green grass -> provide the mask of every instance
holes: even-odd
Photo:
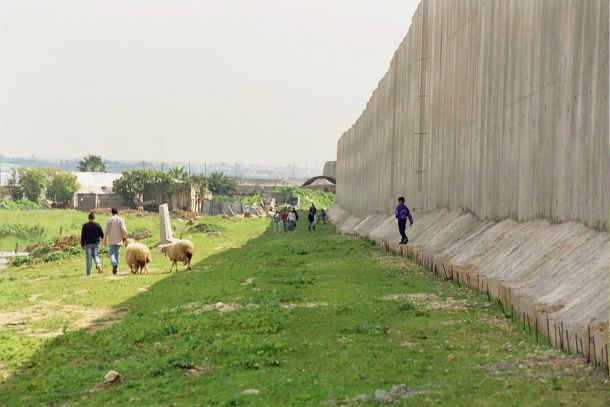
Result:
[[[338,236],[331,225],[320,225],[316,233],[308,233],[304,221],[294,233],[273,234],[268,220],[203,218],[199,221],[210,225],[200,230],[221,230],[227,238],[187,229],[185,237],[194,240],[197,250],[193,271],[167,274],[168,261],[154,252],[150,275],[113,277],[108,274],[85,278],[82,258],[8,269],[0,274],[0,317],[20,311],[23,324],[0,326],[0,367],[5,379],[0,385],[0,405],[102,404],[137,405],[318,405],[325,400],[343,400],[403,383],[418,394],[398,402],[402,405],[488,406],[493,405],[609,405],[607,376],[575,358],[534,340],[478,293],[438,279],[411,261],[382,252],[367,241]],[[89,392],[111,368],[123,374],[123,383],[101,391]],[[258,395],[241,394],[250,387],[260,390]],[[104,324],[96,323],[91,316],[102,318]]]
[[[21,225],[29,228],[38,227],[42,229],[44,234],[42,241],[49,242],[61,235],[80,235],[82,224],[87,222],[87,212],[72,210],[40,209],[26,210],[14,210],[0,209],[0,225],[6,226],[11,225]],[[145,230],[158,231],[158,216],[153,215],[147,216],[141,216],[127,213],[124,217],[129,226],[129,231],[133,232]],[[21,251],[28,245],[41,242],[37,235],[25,237],[15,233],[4,236],[0,233],[0,251],[7,250],[12,251],[18,243]],[[104,227],[109,214],[107,215],[96,215],[96,221]]]
[[[282,186],[274,188],[274,192],[292,192],[293,196],[297,196],[301,198],[301,207],[306,210],[313,203],[318,210],[323,209],[328,210],[335,202],[335,194],[333,193],[310,189],[310,188],[297,187],[293,186]]]

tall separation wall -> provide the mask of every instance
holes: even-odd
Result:
[[[549,337],[554,344],[608,366],[608,270],[609,160],[608,47],[609,3],[604,0],[423,0],[417,9],[408,32],[360,117],[338,142],[337,165],[337,206],[330,212],[341,231],[369,237],[390,250],[409,255],[428,267],[498,298],[511,313],[515,313]],[[392,215],[396,197],[403,195],[415,213],[415,225],[409,232],[409,246],[397,246],[396,225]]]
[[[330,178],[336,179],[336,161],[326,161],[324,165],[323,172],[323,176],[332,177]]]
[[[556,222],[576,220],[598,230],[608,230],[608,2],[600,0],[504,0],[424,0],[415,13],[409,32],[392,59],[389,70],[379,83],[363,113],[339,141],[337,167],[337,202],[357,215],[391,211],[395,196],[406,195],[414,207],[421,209],[466,209],[483,219],[501,220],[509,217],[521,221],[544,217]]]

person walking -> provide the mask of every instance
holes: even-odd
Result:
[[[315,231],[315,215],[311,210],[308,215],[308,223],[309,221],[308,229],[311,233],[312,229]]]
[[[297,208],[293,208],[292,211],[293,214],[295,219],[293,223],[293,229],[296,229],[297,225],[297,223],[299,220],[299,215],[297,210],[295,209]]]
[[[313,214],[314,218],[314,222],[317,216],[317,210],[314,203],[313,202],[310,208],[309,207],[309,212]]]
[[[280,224],[282,220],[282,217],[279,209],[278,209],[273,213],[272,217],[274,228],[274,232],[281,232],[281,226]]]
[[[413,225],[413,219],[409,209],[405,204],[405,197],[398,197],[398,204],[395,209],[395,214],[398,221],[398,226],[399,232],[401,236],[401,240],[400,244],[408,244],[408,238],[406,234],[406,223],[408,219],[411,225]]]
[[[117,274],[118,272],[120,253],[120,249],[127,237],[127,229],[124,220],[120,217],[117,209],[113,208],[111,210],[112,216],[107,220],[105,232],[105,237],[104,241],[108,244],[108,252],[110,259],[113,274]]]
[[[323,224],[326,224],[327,213],[326,213],[325,209],[322,209],[321,212],[321,216]]]
[[[294,231],[296,227],[297,218],[296,213],[294,210],[289,213],[288,214],[287,220],[288,224],[288,228],[290,231]]]
[[[101,226],[95,221],[95,214],[91,211],[88,216],[89,221],[82,226],[80,244],[81,242],[81,248],[85,251],[86,257],[86,275],[91,276],[92,266],[92,262],[96,264],[96,269],[99,273],[103,272],[101,265],[99,254],[100,244],[101,239],[105,236]]]
[[[283,224],[284,232],[287,232],[288,230],[288,214],[285,208],[281,212],[281,216],[280,214]]]

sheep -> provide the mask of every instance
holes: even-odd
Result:
[[[126,244],[125,255],[126,261],[131,270],[132,274],[148,274],[148,269],[147,265],[151,260],[151,254],[147,246],[132,239],[127,239]]]
[[[168,244],[161,245],[157,247],[158,253],[163,253],[172,261],[172,265],[169,272],[171,273],[172,269],[175,267],[177,272],[177,261],[183,262],[183,264],[187,266],[186,270],[191,270],[191,260],[194,253],[194,247],[193,243],[188,240],[178,240],[178,241]]]

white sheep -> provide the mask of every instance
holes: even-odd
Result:
[[[147,246],[132,239],[127,239],[125,254],[126,261],[131,270],[132,274],[148,274],[148,269],[147,265],[151,260],[151,254]]]
[[[175,266],[177,272],[177,262],[183,262],[183,264],[187,266],[186,270],[191,270],[191,260],[194,253],[194,247],[193,243],[188,240],[179,240],[172,243],[161,245],[157,247],[158,252],[163,253],[172,261],[172,265],[170,269],[170,273]]]

